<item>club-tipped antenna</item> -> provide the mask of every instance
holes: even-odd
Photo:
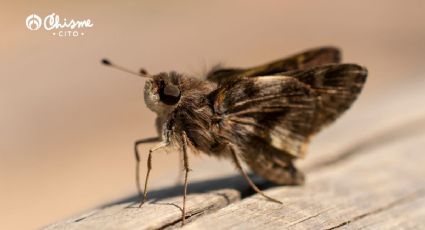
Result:
[[[113,67],[114,68],[131,74],[136,75],[140,77],[152,78],[153,76],[148,74],[146,70],[142,69],[138,72],[133,71],[121,66],[115,64],[110,61],[111,60],[106,59],[102,59],[101,62],[103,64],[107,66]]]

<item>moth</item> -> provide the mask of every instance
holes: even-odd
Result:
[[[157,114],[156,125],[159,133],[158,137],[137,140],[134,145],[136,161],[136,181],[141,200],[140,207],[147,199],[147,190],[149,175],[152,168],[152,154],[159,149],[175,146],[183,153],[184,183],[182,217],[182,224],[186,223],[186,199],[189,167],[188,154],[189,149],[195,154],[203,153],[211,156],[228,159],[233,162],[243,177],[252,188],[268,200],[280,203],[280,201],[266,195],[255,185],[242,167],[242,161],[255,173],[269,181],[282,185],[299,185],[304,183],[304,175],[294,166],[294,160],[305,156],[308,144],[313,135],[336,119],[350,107],[362,90],[367,77],[367,68],[354,64],[340,64],[341,54],[339,49],[332,47],[323,47],[309,50],[269,63],[250,68],[229,68],[215,67],[204,76],[197,78],[176,72],[162,73],[151,75],[144,70],[134,72],[112,63],[106,59],[102,60],[103,64],[136,74],[147,79],[144,90],[144,99],[148,108]],[[150,142],[159,142],[156,146],[150,149],[147,162],[147,171],[143,193],[140,187],[139,176],[140,159],[137,145]]]

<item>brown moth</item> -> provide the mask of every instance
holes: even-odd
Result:
[[[185,221],[186,209],[187,178],[189,170],[188,155],[189,147],[195,154],[200,152],[233,161],[242,176],[254,190],[269,200],[280,203],[281,202],[262,193],[247,175],[242,166],[242,162],[246,163],[255,173],[272,182],[283,185],[296,185],[304,183],[304,175],[294,167],[293,161],[305,155],[310,138],[322,128],[336,119],[351,106],[363,88],[367,75],[365,68],[355,64],[340,64],[341,55],[337,48],[325,47],[306,51],[277,61],[251,68],[214,68],[202,79],[197,78],[174,72],[150,75],[144,70],[136,74],[148,78],[144,90],[145,102],[148,108],[158,114],[156,121],[159,137],[144,139],[136,141],[134,147],[137,162],[136,167],[136,179],[141,201],[140,206],[146,201],[148,180],[151,167],[152,153],[160,149],[176,145],[182,152],[185,172],[182,218],[182,225]],[[143,196],[139,181],[139,156],[137,145],[150,142],[160,142],[150,150],[147,163],[148,168],[145,182]],[[129,72],[132,72],[106,60],[102,60],[104,64]]]

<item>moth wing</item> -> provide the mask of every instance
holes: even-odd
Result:
[[[353,64],[335,64],[311,68],[307,70],[295,71],[282,73],[289,76],[276,75],[246,78],[221,84],[216,93],[214,105],[214,110],[222,119],[222,134],[230,140],[236,140],[238,146],[248,153],[259,148],[262,152],[279,157],[283,157],[282,153],[295,157],[303,157],[310,136],[320,130],[323,126],[332,122],[351,106],[361,91],[367,77],[367,70],[363,67]]]
[[[244,69],[240,68],[224,68],[216,67],[211,70],[207,75],[207,80],[219,83],[223,81],[234,79],[236,77],[247,77],[266,76],[281,72],[284,72],[294,70],[301,70],[311,68],[317,66],[334,63],[339,63],[341,60],[341,53],[339,49],[334,47],[321,47],[318,48],[307,50],[303,52],[295,54],[289,57],[278,60],[273,62],[258,66]]]
[[[355,64],[330,64],[311,68],[307,70],[299,70],[281,73],[276,74],[279,75],[288,75],[306,84],[311,87],[317,96],[316,117],[313,125],[314,129],[313,132],[317,132],[322,127],[334,121],[349,108],[359,95],[366,81],[368,72],[366,68]]]
[[[255,78],[247,78],[225,84],[218,89],[215,96],[214,109],[216,113],[221,119],[220,134],[233,142],[246,154],[252,153],[252,149],[256,149],[255,154],[260,152],[274,156],[281,157],[287,156],[298,157],[303,154],[305,145],[313,128],[312,125],[315,117],[316,105],[316,97],[311,87],[292,77],[282,76],[264,76]]]

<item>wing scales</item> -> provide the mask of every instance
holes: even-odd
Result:
[[[366,69],[360,66],[352,64],[332,64],[304,70],[286,72],[271,76],[261,76],[230,81],[221,84],[218,90],[214,104],[214,111],[221,117],[223,126],[222,133],[230,140],[236,140],[240,147],[254,148],[258,147],[263,150],[267,150],[271,155],[284,153],[293,157],[303,157],[310,136],[325,125],[333,121],[349,108],[360,92],[366,79],[367,73]]]

